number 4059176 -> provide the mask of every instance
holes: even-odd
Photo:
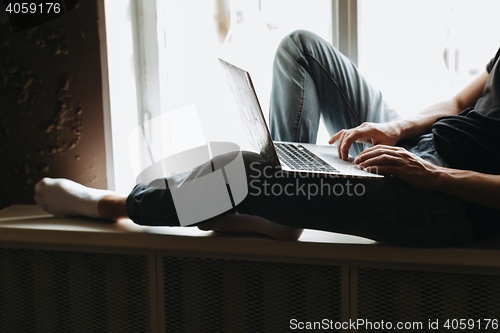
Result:
[[[447,329],[457,330],[476,329],[493,329],[495,330],[499,328],[499,324],[498,319],[479,319],[475,320],[471,319],[449,319],[444,323],[443,327]]]
[[[14,3],[10,2],[6,8],[6,12],[11,13],[17,14],[22,13],[26,14],[28,13],[33,14],[56,13],[60,13],[61,9],[60,3],[38,3],[40,4],[25,2],[27,3]]]

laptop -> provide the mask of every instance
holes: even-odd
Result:
[[[253,148],[258,152],[273,166],[280,166],[282,170],[286,172],[313,173],[330,175],[336,175],[340,177],[371,178],[376,179],[383,178],[383,175],[366,172],[353,163],[352,157],[345,161],[339,158],[336,147],[326,145],[273,141],[267,125],[255,90],[249,73],[242,69],[223,60],[219,59],[221,65],[224,70],[226,79],[231,92],[236,101],[237,111],[241,119],[248,138]]]

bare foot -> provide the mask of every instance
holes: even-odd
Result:
[[[284,226],[256,216],[238,215],[226,215],[198,226],[200,230],[208,231],[212,230],[214,231],[238,233],[254,233],[261,234],[280,240],[294,241],[299,239],[303,231],[303,229]]]

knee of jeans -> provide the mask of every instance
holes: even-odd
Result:
[[[322,40],[322,38],[316,34],[310,31],[301,29],[300,30],[296,30],[289,34],[289,36],[295,43],[300,45],[302,50],[304,46],[306,46],[310,43],[314,43]]]
[[[301,50],[297,48],[297,46],[292,38],[290,34],[283,38],[277,48],[275,56],[275,64],[282,59],[284,59],[283,56],[291,54],[293,55],[295,54],[301,56]]]
[[[324,45],[332,46],[331,44],[318,35],[310,31],[306,30],[296,30],[288,35],[288,38],[300,49],[302,53],[308,52],[310,53],[314,53],[324,48]]]
[[[305,58],[305,54],[320,54],[325,51],[326,48],[332,48],[333,52],[338,52],[338,50],[321,37],[310,31],[306,30],[297,30],[284,37],[278,47],[275,58],[275,66],[280,65],[283,60],[285,64],[290,56],[296,60],[300,61]]]
[[[320,37],[309,31],[305,30],[296,30],[286,36],[282,40],[279,45],[276,53],[277,57],[282,54],[296,54],[300,56],[304,53],[304,45],[308,45],[307,41],[316,39]]]

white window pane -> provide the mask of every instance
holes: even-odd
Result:
[[[160,75],[166,80],[161,80],[162,112],[167,112],[194,104],[200,113],[200,118],[206,134],[212,139],[213,135],[220,134],[221,130],[214,134],[206,133],[217,127],[226,129],[223,119],[235,119],[228,115],[227,104],[220,85],[226,84],[217,79],[218,63],[216,58],[221,57],[247,70],[251,73],[265,116],[268,116],[272,74],[272,63],[277,45],[286,34],[298,29],[305,29],[313,31],[329,41],[331,33],[331,0],[205,0],[188,0],[178,1],[171,0],[163,2],[163,12],[158,13],[158,19],[162,21],[164,40],[164,54],[161,58],[160,68],[165,69]],[[230,130],[228,130],[227,140],[231,139]],[[238,126],[228,126],[234,130]],[[211,112],[211,118],[206,112]],[[189,121],[184,126],[189,127]]]
[[[480,72],[484,70],[487,63],[495,54],[500,44],[500,21],[497,16],[500,9],[500,2],[495,0],[478,0],[474,1],[456,0],[359,0],[359,67],[366,78],[384,93],[387,100],[402,114],[408,114],[417,111],[433,102],[447,98],[461,89]]]

